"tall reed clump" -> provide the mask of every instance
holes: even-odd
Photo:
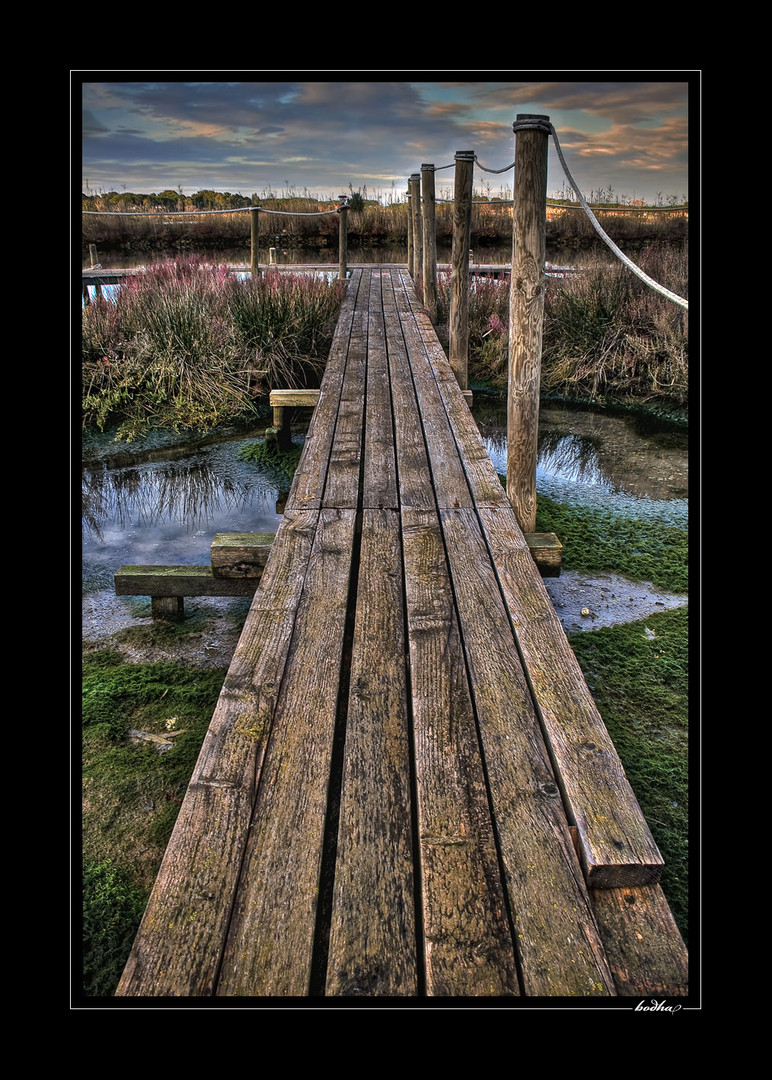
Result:
[[[577,272],[560,278],[547,278],[544,311],[541,386],[544,393],[603,403],[616,402],[658,403],[668,407],[685,408],[688,403],[688,311],[652,288],[622,263],[597,256],[583,259]],[[483,278],[471,279],[469,301],[469,369],[471,378],[502,389],[507,384],[509,356],[509,282]],[[688,254],[686,246],[658,245],[642,250],[635,264],[654,281],[680,296],[688,298]],[[448,319],[451,284],[447,275],[439,275],[438,324]]]
[[[84,308],[82,328],[82,398],[84,427],[104,428],[109,424],[118,424],[118,437],[129,441],[151,427],[205,431],[219,423],[245,418],[257,411],[261,396],[273,386],[302,385],[316,378],[325,361],[345,284],[314,276],[268,273],[255,280],[243,280],[224,267],[206,268],[197,257],[165,262],[125,281],[114,300],[98,300]]]
[[[508,363],[508,338],[509,280],[474,276],[470,279],[468,311],[468,328],[469,342],[468,349],[470,377],[479,382],[502,389],[506,386]],[[447,347],[451,299],[451,274],[441,271],[438,275],[437,332],[442,343]]]
[[[582,271],[564,279],[551,279],[546,293],[542,371],[542,386],[547,391],[603,402],[609,400],[663,403],[684,409],[688,404],[688,310],[659,293],[621,263],[595,260],[583,261]],[[688,298],[687,249],[668,245],[643,249],[635,264],[654,281],[684,298]]]

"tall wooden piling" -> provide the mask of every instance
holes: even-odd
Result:
[[[423,241],[422,233],[421,210],[420,175],[416,173],[410,176],[409,182],[413,245],[412,250],[412,264],[408,267],[415,286],[422,287]]]
[[[254,207],[250,212],[251,236],[251,274],[253,279],[257,277],[259,273],[258,256],[259,228],[259,207]]]
[[[422,267],[424,302],[433,323],[436,321],[437,309],[437,278],[436,229],[435,178],[435,169],[433,164],[422,164],[421,170],[423,248],[423,263]]]
[[[515,134],[513,245],[510,296],[508,410],[507,493],[523,532],[535,532],[537,502],[536,479],[543,317],[545,284],[547,161],[551,127],[547,116],[519,114],[513,127]]]
[[[449,333],[449,361],[462,390],[468,388],[468,336],[469,258],[474,161],[475,156],[473,151],[456,152],[455,163],[450,316]]]
[[[348,226],[347,221],[348,207],[345,201],[345,197],[341,197],[341,204],[339,207],[339,279],[345,280],[347,277],[347,239]]]
[[[407,199],[406,197],[407,207],[407,266],[408,270],[412,275],[413,263],[413,229],[412,206],[412,193],[408,182]]]

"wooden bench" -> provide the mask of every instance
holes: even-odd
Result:
[[[217,533],[210,547],[211,565],[122,565],[114,574],[115,594],[122,596],[151,596],[152,618],[176,621],[185,618],[184,598],[193,596],[252,597],[259,582],[274,540],[273,533]]]
[[[663,863],[452,373],[404,275],[384,271],[353,273],[322,386],[283,519],[261,578],[117,995],[156,997],[585,998],[686,993],[686,953],[658,883]]]

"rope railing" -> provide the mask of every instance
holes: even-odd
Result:
[[[214,209],[187,211],[160,210],[154,211],[113,211],[109,210],[99,211],[82,211],[83,215],[101,216],[154,217],[168,217],[173,216],[180,217],[203,216],[214,214],[231,214],[247,212],[253,213],[274,214],[282,216],[322,216],[340,213],[346,207],[341,205],[331,210],[325,211],[303,211],[273,210],[260,206],[255,206],[226,209]]]
[[[513,126],[513,130],[545,130],[552,136],[559,159],[567,179],[594,229],[610,249],[627,267],[650,287],[676,304],[688,309],[688,301],[656,282],[627,257],[603,229],[569,170],[555,129],[553,124],[547,120],[518,120]],[[514,163],[502,169],[494,169],[483,166],[475,154],[475,165],[482,171],[494,174],[501,174],[514,169]],[[473,205],[492,205],[492,203],[475,201]],[[498,204],[507,203],[511,200],[499,200]]]
[[[580,190],[568,168],[553,124],[546,122],[547,127],[554,140],[559,159],[569,183],[576,194],[581,207],[585,212],[593,227],[603,241],[627,267],[650,287],[676,304],[688,309],[688,301],[656,282],[627,257],[604,230]],[[513,130],[537,129],[545,126],[545,122],[519,121],[513,125]],[[503,169],[494,169],[483,166],[475,154],[475,164],[481,171],[497,174],[506,173],[514,168],[514,162]],[[509,205],[514,200],[473,200],[473,206],[492,205]],[[437,200],[452,203],[452,199]]]

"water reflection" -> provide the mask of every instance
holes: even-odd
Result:
[[[84,470],[82,480],[82,526],[84,559],[118,564],[122,562],[181,563],[208,562],[209,547],[214,534],[221,531],[275,531],[281,518],[277,510],[282,484],[267,471],[238,459],[240,440],[193,453],[182,460],[155,462],[121,468],[97,468]]]
[[[282,490],[289,484],[256,463],[239,460],[239,449],[253,439],[241,439],[192,450],[185,456],[139,464],[90,468],[83,471],[83,557],[90,576],[113,572],[120,564],[208,564],[210,543],[217,532],[276,531],[281,520]],[[549,406],[541,409],[537,485],[539,495],[637,516],[655,516],[680,525],[688,521],[688,469],[686,435],[671,432],[641,430],[628,418]],[[493,463],[499,473],[506,474],[506,410],[479,400],[475,406],[476,420]]]
[[[686,433],[660,428],[643,428],[632,418],[567,407],[542,404],[538,442],[537,491],[556,499],[601,505],[625,513],[648,513],[665,507],[669,517],[686,518],[688,505],[688,449]],[[475,408],[476,419],[493,464],[500,474],[506,474],[507,459],[506,409],[481,402]]]
[[[613,491],[613,483],[604,473],[599,454],[599,443],[597,439],[573,433],[563,434],[554,430],[542,430],[539,435],[537,477],[543,479],[551,477],[560,478],[577,484],[601,486]],[[500,474],[505,475],[507,466],[507,440],[505,432],[487,435],[485,440],[487,449],[496,469]]]

